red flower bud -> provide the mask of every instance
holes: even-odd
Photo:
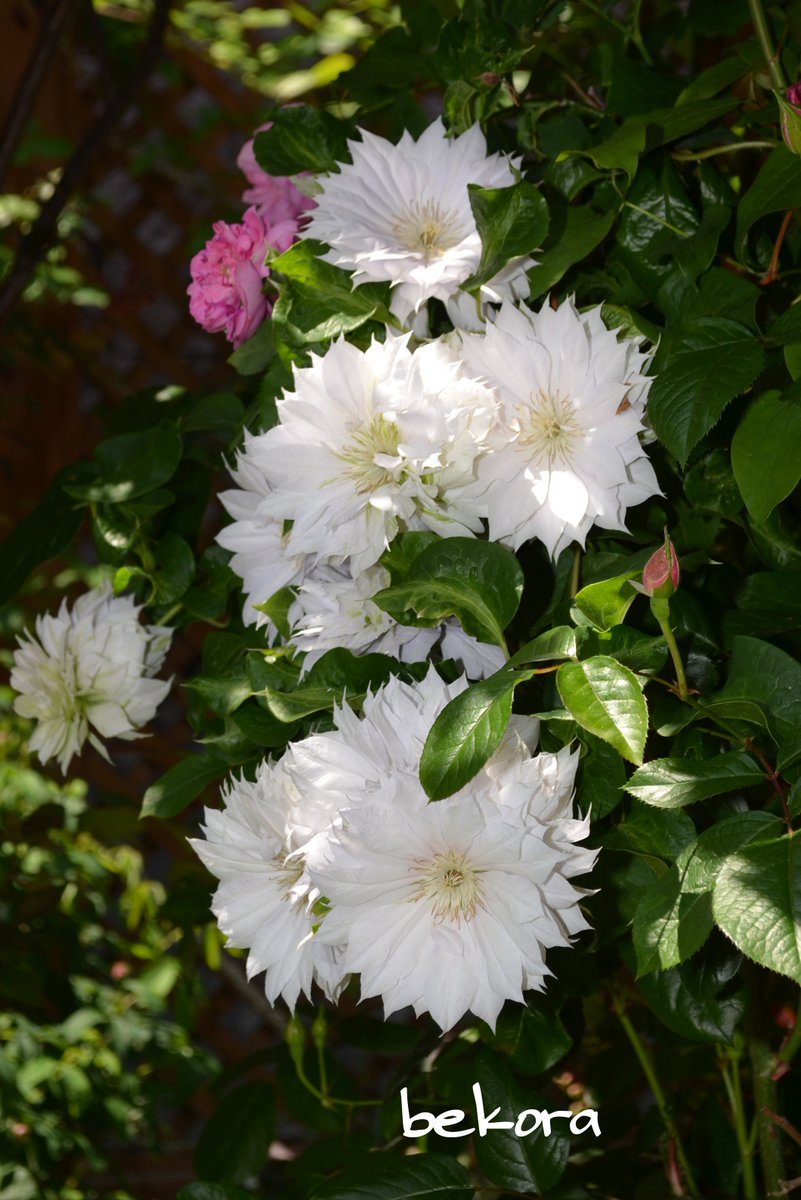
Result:
[[[678,587],[680,579],[679,561],[674,547],[667,533],[665,533],[665,543],[649,559],[643,571],[642,582],[643,590],[650,596],[662,599],[667,599],[673,595]]]
[[[788,88],[783,96],[776,92],[776,98],[780,108],[782,137],[787,147],[795,154],[801,154],[801,80]]]

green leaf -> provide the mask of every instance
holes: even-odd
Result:
[[[744,752],[734,751],[703,761],[680,758],[656,759],[639,768],[626,784],[626,791],[644,802],[659,808],[678,808],[700,800],[764,783],[766,775],[756,760]]]
[[[612,228],[616,215],[614,211],[598,214],[585,205],[558,210],[552,221],[548,239],[544,243],[542,252],[537,255],[538,262],[528,273],[530,285],[530,298],[535,299],[547,292],[557,284],[572,266],[583,261],[604,239]]]
[[[95,458],[100,477],[93,483],[85,486],[69,487],[69,493],[79,498],[94,502],[118,503],[128,501],[160,487],[171,479],[177,468],[183,452],[182,439],[174,427],[156,427],[142,432],[125,434],[105,440],[96,447]]]
[[[277,355],[272,324],[268,319],[260,325],[254,335],[233,351],[228,360],[229,364],[241,375],[246,376],[261,374]]]
[[[764,521],[776,506],[793,492],[801,479],[801,402],[795,399],[786,399],[776,390],[763,393],[752,402],[739,424],[732,441],[731,453],[732,467],[741,494],[749,511],[755,520]]]
[[[63,492],[63,482],[71,476],[63,471],[55,479],[36,508],[23,519],[0,545],[0,604],[4,604],[16,595],[33,569],[63,552],[76,536],[83,522],[84,513],[82,509],[72,504]]]
[[[291,724],[317,712],[332,710],[336,701],[336,695],[330,690],[323,687],[304,687],[291,692],[284,692],[266,689],[259,694],[264,696],[268,709],[279,721]],[[364,694],[348,694],[348,703],[353,707],[359,707],[364,699]]]
[[[305,171],[316,173],[331,171],[337,163],[349,161],[346,126],[328,113],[302,104],[275,109],[270,115],[272,128],[256,133],[254,140],[254,154],[259,165],[270,175],[289,176]]]
[[[389,656],[377,653],[357,655],[343,648],[335,648],[322,655],[305,676],[305,685],[309,687],[323,687],[335,693],[338,698],[377,689],[389,681],[397,667],[397,661]]]
[[[574,657],[576,653],[576,638],[575,631],[572,627],[564,625],[547,630],[520,648],[509,660],[507,665],[513,667],[533,663]]]
[[[252,1200],[251,1194],[238,1187],[208,1182],[195,1182],[185,1186],[178,1192],[176,1200]]]
[[[498,747],[509,723],[515,685],[531,676],[530,672],[501,671],[471,686],[449,702],[436,719],[427,736],[420,761],[420,781],[430,800],[438,801],[458,791],[473,778]]]
[[[706,940],[713,927],[711,898],[708,893],[689,893],[682,891],[680,874],[675,865],[645,892],[636,909],[633,926],[633,938],[637,961],[637,976],[675,966],[694,954]]]
[[[767,336],[775,343],[781,345],[792,344],[801,341],[801,302],[796,301],[778,318],[770,328]]]
[[[388,324],[394,324],[388,309],[389,287],[383,284],[367,283],[354,287],[352,274],[322,260],[323,245],[304,238],[271,263],[271,272],[283,276],[281,300],[274,310],[274,322],[285,327],[289,336],[301,345],[326,341],[343,333],[351,332],[372,319]]]
[[[628,816],[606,837],[605,846],[610,849],[624,850],[649,859],[672,861],[689,845],[695,841],[696,831],[694,824],[687,814],[680,810],[658,810],[634,799]]]
[[[205,1179],[216,1182],[238,1184],[257,1174],[266,1160],[270,1144],[274,1137],[276,1122],[274,1091],[272,1084],[262,1081],[249,1081],[225,1095],[200,1134],[194,1155],[195,1170]]]
[[[168,819],[178,814],[211,783],[220,779],[227,773],[228,767],[224,762],[206,755],[194,755],[183,760],[171,768],[153,785],[145,793],[141,813],[142,817],[151,816]]]
[[[713,892],[714,919],[721,929],[745,955],[764,966],[801,984],[801,838],[787,836],[767,843],[755,842],[723,860]]]
[[[772,814],[759,811],[746,811],[725,818],[703,832],[693,841],[683,848],[676,859],[676,865],[682,877],[682,890],[687,893],[709,891],[714,887],[723,859],[755,840],[775,839],[780,833],[782,828],[780,819]]]
[[[219,434],[226,442],[231,439],[241,430],[244,420],[244,406],[239,397],[230,393],[216,393],[198,398],[182,421],[182,427],[185,432],[203,431]]]
[[[614,748],[605,742],[590,735],[585,735],[587,750],[581,761],[581,772],[578,793],[578,802],[583,812],[590,808],[593,820],[599,820],[615,809],[624,797],[623,787],[626,781],[626,768],[623,760]]]
[[[739,255],[743,256],[748,233],[756,221],[768,214],[798,208],[801,204],[801,159],[783,145],[779,145],[771,153],[764,163],[752,185],[745,193],[738,206],[736,240]]]
[[[468,189],[471,206],[482,245],[482,254],[476,273],[462,284],[463,290],[472,290],[490,281],[512,260],[530,254],[541,245],[548,229],[548,209],[544,198],[538,188],[526,181],[520,181],[508,187],[492,189],[469,184]]]
[[[745,1011],[746,1001],[743,990],[732,990],[741,961],[740,955],[724,943],[718,944],[712,941],[692,959],[666,971],[658,971],[640,979],[639,989],[661,1022],[683,1038],[694,1041],[730,1044]]]
[[[317,1189],[310,1200],[430,1200],[473,1200],[474,1190],[467,1172],[453,1157],[432,1153],[426,1153],[403,1159],[402,1165],[396,1161],[386,1164],[382,1154],[367,1155],[352,1173],[348,1170],[341,1176]]]
[[[272,749],[286,745],[295,732],[294,728],[286,723],[278,720],[272,713],[262,708],[254,701],[247,701],[233,712],[233,722],[241,732],[258,746]]]
[[[550,1137],[545,1137],[541,1128],[527,1137],[516,1136],[514,1129],[490,1131],[483,1137],[473,1140],[478,1164],[491,1181],[503,1189],[526,1195],[543,1193],[555,1185],[564,1173],[570,1151],[567,1120],[555,1118]],[[549,1106],[544,1099],[518,1087],[504,1061],[486,1049],[481,1049],[475,1060],[476,1077],[481,1086],[484,1108],[487,1114],[499,1107],[498,1120],[514,1120],[518,1113],[528,1109],[548,1110]]]
[[[195,573],[195,561],[193,552],[185,540],[177,534],[167,533],[155,547],[157,569],[153,578],[156,588],[156,601],[162,605],[172,605],[184,595],[192,583]]]
[[[686,103],[674,109],[662,109],[628,118],[607,141],[580,153],[588,155],[598,168],[609,170],[623,169],[631,176],[635,175],[640,155],[689,134],[718,119],[737,106],[738,101],[732,97],[718,100],[704,100]]]
[[[547,1002],[538,995],[536,1000],[523,1006],[505,1007],[498,1018],[494,1038],[494,1046],[508,1056],[510,1062],[516,1070],[524,1074],[537,1075],[553,1067],[572,1047],[573,1041],[556,1012],[548,1010]]]
[[[681,462],[685,462],[696,443],[714,427],[729,402],[751,385],[762,370],[764,358],[759,342],[745,327],[726,318],[698,318],[678,337],[666,366],[659,372],[649,393],[648,410],[650,421],[658,437]]]
[[[628,611],[638,592],[631,586],[630,580],[639,575],[641,571],[631,571],[616,577],[591,584],[581,589],[575,597],[574,604],[581,614],[592,624],[602,630],[608,630],[624,621]]]
[[[709,99],[725,88],[727,88],[746,73],[747,68],[742,59],[735,54],[721,60],[705,70],[682,90],[676,101],[676,108],[686,104]]]
[[[628,669],[611,657],[598,656],[581,662],[563,664],[556,674],[557,688],[565,706],[581,727],[610,744],[624,757],[638,765],[642,763],[648,724],[648,710],[637,677]]]
[[[183,685],[188,689],[198,693],[214,713],[220,716],[226,716],[235,712],[253,693],[244,662],[240,663],[236,671],[222,676],[196,676]]]
[[[744,636],[734,637],[727,682],[715,699],[722,700],[745,699],[756,703],[766,712],[770,729],[779,743],[795,739],[801,726],[801,665],[785,652],[762,640]]]
[[[441,539],[421,553],[412,563],[405,582],[380,591],[373,598],[373,602],[403,624],[425,624],[432,626],[449,616],[456,616],[467,633],[483,641],[505,646],[503,632],[513,617],[519,604],[523,583],[522,571],[515,556],[498,544],[467,538]]]

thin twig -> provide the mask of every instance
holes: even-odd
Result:
[[[31,230],[20,243],[15,261],[0,295],[0,323],[9,314],[26,288],[40,260],[58,233],[58,220],[70,199],[83,181],[111,135],[123,118],[156,64],[161,54],[172,0],[156,0],[144,45],[138,59],[127,78],[109,97],[100,115],[69,160],[52,195],[44,205]]]

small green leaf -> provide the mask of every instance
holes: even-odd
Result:
[[[562,664],[556,675],[556,683],[561,698],[567,709],[582,728],[609,743],[624,757],[638,765],[642,763],[648,724],[648,710],[638,679],[631,671],[611,657],[599,656],[580,662]]]
[[[194,554],[185,540],[177,534],[170,533],[165,535],[157,545],[155,551],[157,569],[153,578],[156,586],[156,603],[163,605],[172,605],[182,597],[190,587],[195,575],[195,565]]]
[[[801,984],[801,838],[786,836],[770,842],[754,842],[723,860],[713,892],[713,909],[715,922],[743,953],[760,964]]]
[[[503,632],[513,617],[519,604],[523,583],[522,571],[514,555],[498,544],[467,538],[440,539],[421,553],[413,562],[404,582],[378,592],[372,600],[401,623],[433,626],[449,616],[456,616],[467,633],[483,641],[505,646]]]
[[[174,476],[183,452],[182,439],[175,428],[164,426],[136,433],[125,434],[105,440],[96,447],[95,458],[99,474],[93,484],[69,487],[69,494],[93,502],[119,503],[131,500],[160,487]]]
[[[464,290],[472,290],[490,281],[512,260],[530,254],[541,245],[548,229],[548,211],[546,202],[538,188],[526,181],[520,181],[508,187],[491,189],[469,184],[468,189],[471,206],[482,245],[482,254],[476,273],[463,283]]]
[[[243,1084],[225,1096],[201,1132],[195,1151],[195,1169],[204,1179],[223,1183],[238,1184],[256,1175],[264,1164],[275,1132],[276,1120],[274,1092],[272,1084],[263,1081],[255,1080]]]
[[[599,820],[615,809],[624,797],[623,787],[626,781],[626,768],[623,760],[614,748],[607,743],[590,735],[585,735],[587,746],[587,752],[581,760],[581,772],[578,793],[578,802],[582,811],[590,809],[593,820]]]
[[[663,970],[677,965],[695,953],[706,940],[713,927],[711,898],[708,893],[689,893],[682,891],[680,874],[675,865],[645,892],[636,909],[633,927],[633,937],[637,961],[637,977],[655,970]]]
[[[801,204],[801,159],[782,145],[778,145],[765,161],[751,187],[745,192],[738,206],[736,239],[739,255],[743,254],[748,233],[756,221],[768,214],[796,208]]]
[[[731,453],[732,466],[739,490],[751,515],[758,521],[764,521],[778,504],[793,492],[801,479],[801,402],[796,399],[783,398],[778,391],[767,391],[753,401],[740,422],[732,440]]]
[[[241,375],[246,376],[261,374],[273,360],[277,354],[273,332],[272,324],[268,319],[260,325],[254,335],[235,349],[228,359],[229,364]]]
[[[218,434],[227,442],[241,430],[244,420],[244,406],[238,396],[228,393],[216,393],[201,397],[196,401],[181,423],[184,432],[204,431]]]
[[[673,109],[664,109],[629,117],[607,141],[580,153],[588,155],[598,168],[609,170],[624,169],[631,177],[636,173],[639,156],[660,146],[685,136],[720,118],[737,105],[738,101],[731,96],[717,100],[702,100],[683,104]]]
[[[194,755],[183,760],[171,768],[153,785],[145,793],[141,813],[142,817],[150,816],[168,819],[178,814],[210,784],[220,779],[227,773],[228,767],[224,762],[206,755]]]
[[[269,711],[280,721],[289,724],[300,720],[305,717],[321,711],[332,711],[337,698],[332,691],[323,687],[304,687],[291,692],[284,692],[266,689],[258,694],[264,696]],[[349,694],[348,703],[353,707],[359,707],[364,699],[364,694]]]
[[[537,996],[536,1000],[524,1006],[505,1007],[498,1018],[494,1039],[494,1046],[507,1055],[512,1066],[521,1073],[535,1075],[550,1069],[571,1049],[573,1042],[557,1013],[548,1009],[547,1004],[541,996]]]
[[[36,508],[23,519],[0,545],[0,604],[4,604],[18,592],[33,569],[63,552],[80,531],[84,516],[84,510],[71,503],[64,492],[63,483],[71,476],[63,471],[55,479]]]
[[[514,688],[520,682],[531,677],[531,672],[502,671],[471,686],[450,701],[436,719],[426,739],[420,763],[420,780],[430,800],[439,801],[459,790],[472,779],[497,748],[507,728],[511,712]]]
[[[637,571],[632,571],[613,578],[591,584],[581,589],[575,597],[574,604],[581,614],[592,624],[602,630],[608,630],[623,622],[630,607],[637,595],[637,591],[631,586],[630,580],[641,573]]]
[[[626,784],[626,791],[644,802],[659,808],[678,808],[700,800],[764,783],[765,775],[758,762],[746,753],[734,751],[703,761],[678,758],[656,759],[639,768]]]
[[[657,376],[649,394],[648,413],[656,435],[681,462],[685,462],[694,446],[714,427],[729,402],[751,385],[762,370],[764,355],[758,340],[742,325],[726,318],[697,318],[675,342],[668,362]]]
[[[639,989],[661,1022],[682,1037],[691,1041],[730,1044],[744,1013],[746,1001],[743,989],[734,990],[734,982],[742,960],[739,954],[726,944],[712,941],[703,950],[688,961],[668,970],[655,972],[639,979]]]
[[[289,337],[301,345],[319,343],[356,329],[372,319],[388,325],[394,323],[388,309],[390,297],[388,285],[367,283],[354,287],[352,274],[322,260],[323,245],[304,238],[271,263],[271,272],[284,278],[281,299],[273,314],[274,323],[285,328]]]
[[[514,667],[533,663],[574,657],[576,653],[576,632],[571,626],[562,625],[546,631],[522,647],[509,659],[508,666]]]
[[[467,1172],[454,1157],[428,1152],[398,1161],[385,1162],[385,1155],[379,1153],[364,1155],[363,1160],[314,1192],[312,1200],[430,1200],[473,1200],[475,1192]]]
[[[270,129],[256,133],[254,141],[254,153],[257,161],[264,171],[273,176],[290,176],[305,171],[317,173],[331,171],[338,162],[350,161],[347,143],[347,127],[327,112],[302,105],[276,108],[270,115],[272,125]]]

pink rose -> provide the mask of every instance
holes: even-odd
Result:
[[[265,259],[270,248],[283,252],[294,242],[297,232],[295,221],[286,221],[270,226],[254,207],[244,213],[242,224],[231,224],[221,221],[214,223],[214,235],[203,250],[193,257],[190,266],[192,281],[188,289],[191,316],[208,332],[223,332],[236,348],[250,338],[272,309],[272,302],[264,295],[263,281],[270,273]]]
[[[254,152],[254,142],[252,138],[243,146],[237,159],[237,164],[252,186],[243,192],[243,201],[256,207],[260,214],[268,219],[271,225],[291,220],[297,223],[302,214],[316,207],[316,202],[299,191],[289,177],[273,176],[265,172],[257,163]],[[259,126],[255,133],[269,129],[272,122]]]

